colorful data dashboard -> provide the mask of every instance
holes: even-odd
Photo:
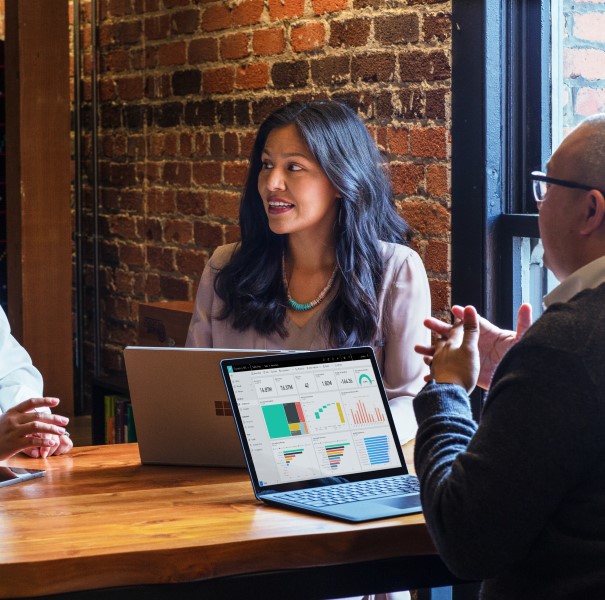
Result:
[[[310,364],[229,372],[231,383],[259,483],[263,486],[391,468],[401,466],[380,390],[369,358],[326,364]]]

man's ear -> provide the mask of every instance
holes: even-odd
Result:
[[[587,202],[583,225],[580,229],[580,234],[589,235],[601,227],[605,227],[605,197],[601,191],[594,189],[587,193]]]

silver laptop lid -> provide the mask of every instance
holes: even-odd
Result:
[[[220,370],[220,360],[227,358],[263,354],[261,350],[172,348],[162,347],[127,347],[124,351],[124,356],[141,460],[145,464],[237,467],[245,467],[245,462]]]

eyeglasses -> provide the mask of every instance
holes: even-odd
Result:
[[[530,174],[532,180],[533,194],[539,210],[541,205],[545,200],[545,196],[549,185],[553,184],[565,187],[590,191],[598,188],[571,181],[554,178],[548,176],[544,173],[539,171],[535,171]]]

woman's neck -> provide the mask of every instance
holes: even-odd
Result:
[[[304,271],[333,270],[336,263],[336,254],[334,240],[322,242],[315,240],[304,240],[299,237],[290,236],[287,243],[286,252],[287,261],[291,269],[294,268],[299,271]]]

